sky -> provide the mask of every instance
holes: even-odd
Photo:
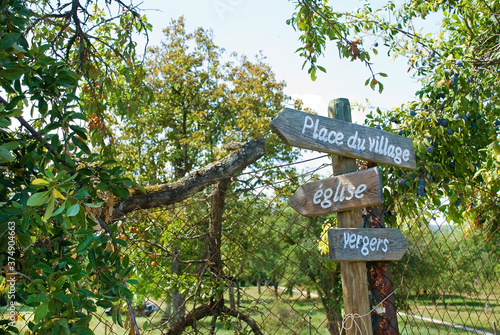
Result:
[[[303,59],[294,51],[302,45],[297,41],[300,34],[285,22],[290,18],[294,10],[294,4],[286,0],[185,0],[181,1],[165,0],[144,0],[140,6],[153,26],[153,31],[150,35],[150,45],[158,45],[163,37],[162,29],[168,25],[172,19],[178,19],[182,14],[186,20],[186,31],[191,32],[196,28],[212,29],[216,45],[225,49],[228,54],[235,52],[246,55],[251,59],[260,52],[267,58],[265,62],[270,65],[278,80],[284,80],[287,85],[285,93],[295,99],[301,98],[305,107],[311,108],[320,115],[327,116],[328,101],[337,98],[348,98],[351,104],[369,102],[374,106],[389,109],[412,99],[417,87],[416,80],[411,78],[407,72],[408,66],[402,61],[392,61],[382,52],[372,59],[374,72],[385,72],[390,76],[384,79],[384,92],[380,94],[363,85],[371,72],[363,63],[339,59],[336,46],[332,43],[327,46],[326,56],[318,62],[328,70],[326,74],[319,72],[317,80],[313,82],[307,72],[307,66],[302,70]],[[351,10],[362,4],[358,0],[339,0],[331,3],[343,10]],[[363,123],[364,116],[361,112],[353,110],[353,122]]]

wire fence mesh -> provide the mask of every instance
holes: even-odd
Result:
[[[283,173],[280,181],[273,173],[286,167],[276,167],[274,171],[264,170],[247,172],[236,178],[223,181],[185,201],[166,208],[135,212],[117,223],[128,247],[121,252],[135,268],[127,285],[134,295],[134,314],[128,311],[124,303],[97,310],[91,323],[94,334],[134,334],[134,321],[142,334],[342,334],[349,325],[341,323],[344,317],[340,268],[340,263],[328,261],[327,230],[336,226],[336,214],[315,218],[302,217],[286,205],[295,186],[328,174],[332,167],[321,158],[301,164],[301,175]],[[464,224],[454,225],[444,222],[438,206],[430,201],[414,211],[400,212],[403,201],[422,201],[401,191],[392,207],[384,210],[386,226],[401,229],[409,244],[408,250],[399,262],[373,262],[367,264],[372,300],[372,318],[389,329],[379,333],[424,334],[472,333],[493,334],[500,318],[500,272],[497,230],[475,230]],[[26,328],[22,325],[32,316],[26,308],[17,325],[22,333]],[[389,309],[397,311],[397,321],[383,318]]]

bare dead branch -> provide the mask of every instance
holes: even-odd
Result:
[[[126,214],[137,210],[165,206],[179,202],[213,184],[223,179],[234,177],[246,167],[256,161],[264,155],[265,147],[265,139],[260,139],[249,142],[237,151],[216,162],[212,163],[201,169],[200,169],[173,183],[158,186],[146,187],[146,194],[133,194],[128,198],[115,205],[113,218],[118,219],[122,217]]]

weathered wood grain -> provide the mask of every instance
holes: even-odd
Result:
[[[400,260],[406,251],[409,243],[398,229],[348,228],[339,228],[328,230],[329,252],[329,260],[334,261],[395,261]]]
[[[361,334],[373,334],[370,311],[371,307],[369,302],[367,273],[366,262],[340,262],[341,267],[342,289],[343,294],[344,310],[346,315],[361,315],[361,320],[356,320],[357,324],[362,324]],[[329,105],[328,111],[330,117],[342,120],[348,122],[352,122],[351,115],[350,104],[348,99],[341,98],[332,100]],[[361,228],[363,224],[362,221],[361,210],[356,209],[337,213],[337,219],[338,227],[343,228]],[[332,155],[333,171],[333,175],[339,175],[357,171],[356,160],[338,155]],[[356,335],[358,332],[356,326],[350,324],[346,324],[349,329],[345,330],[347,335]]]
[[[309,217],[313,217],[346,210],[376,205],[383,203],[382,183],[379,168],[378,167],[341,175],[326,179],[305,184],[299,187],[295,194],[289,199],[288,204],[302,215]]]
[[[286,108],[271,122],[271,127],[288,145],[354,158],[364,159],[372,162],[395,166],[402,168],[413,169],[417,166],[412,139],[387,132],[377,129],[355,124],[341,120],[324,117],[296,110]]]

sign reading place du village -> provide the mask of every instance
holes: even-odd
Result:
[[[287,144],[301,148],[313,150],[340,155],[403,168],[414,169],[416,164],[412,139],[384,131],[335,119],[329,118],[291,109],[285,107],[271,123],[271,127]]]
[[[271,124],[271,128],[289,145],[389,165],[407,169],[414,169],[416,165],[413,143],[411,139],[380,130],[335,119],[286,108],[278,114]],[[303,184],[289,200],[289,205],[302,215],[312,217],[353,209],[378,205],[383,203],[382,184],[379,168],[375,167],[322,180]],[[398,229],[354,229],[329,229],[330,260],[334,261],[351,260],[399,260],[407,249],[407,241]]]

